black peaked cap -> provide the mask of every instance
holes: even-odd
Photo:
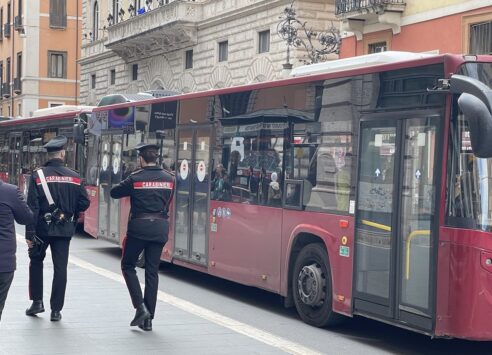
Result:
[[[63,135],[60,135],[53,138],[47,143],[43,146],[49,152],[53,152],[58,151],[64,149],[64,148],[67,143],[67,137]]]
[[[152,148],[157,150],[159,149],[159,145],[150,143],[147,143],[141,142],[134,148],[139,151],[143,151],[143,150]]]

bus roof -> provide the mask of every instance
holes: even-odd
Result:
[[[376,56],[368,58],[380,58],[380,61],[373,60],[373,63],[364,65],[362,64],[335,68],[331,69],[320,69],[311,73],[272,81],[252,83],[224,88],[218,88],[172,96],[144,100],[138,103],[140,105],[145,105],[163,102],[191,99],[201,97],[234,93],[249,90],[253,90],[302,83],[309,81],[324,80],[355,75],[374,73],[382,71],[406,68],[417,66],[441,63],[446,63],[454,68],[461,63],[468,61],[477,61],[484,60],[491,61],[490,56],[467,56],[455,54],[437,54],[402,52],[392,52],[388,55]],[[127,102],[101,107],[94,108],[94,112],[103,111],[124,107],[135,106],[135,102]],[[357,57],[331,61],[335,62],[350,63],[350,61],[358,61]],[[319,63],[320,67],[331,64],[327,63]],[[386,58],[385,62],[382,58]]]
[[[307,65],[301,66],[293,69],[290,75],[294,77],[306,75],[329,73],[352,69],[365,68],[371,66],[385,64],[428,58],[436,55],[437,54],[391,51],[369,54],[360,56],[341,59]]]
[[[93,106],[70,105],[59,105],[61,106],[57,106],[48,108],[39,109],[35,111],[34,112],[32,116],[33,117],[39,117],[43,116],[54,115],[68,112],[79,111],[92,111],[93,107]]]

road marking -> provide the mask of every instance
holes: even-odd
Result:
[[[286,352],[290,354],[314,355],[323,354],[314,350],[270,333],[233,319],[167,293],[159,290],[157,296],[159,300],[184,311],[219,325]],[[90,263],[70,254],[69,262],[79,267],[97,274],[106,278],[120,283],[125,284],[123,276]],[[18,241],[25,241],[24,236],[17,234]],[[141,284],[142,288],[145,285]]]

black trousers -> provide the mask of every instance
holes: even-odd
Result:
[[[43,262],[46,255],[46,251],[49,245],[51,251],[54,270],[50,302],[51,310],[55,311],[59,311],[63,309],[67,280],[67,269],[69,253],[69,247],[71,238],[65,237],[46,237],[40,237],[44,242],[43,247],[39,255],[34,256],[30,256],[29,275],[29,292],[31,300],[43,300]]]
[[[121,265],[122,271],[134,308],[135,308],[144,302],[153,317],[155,312],[158,288],[158,273],[161,255],[164,243],[155,242],[151,242],[131,237],[127,237],[124,242],[123,247]],[[145,289],[143,297],[142,292],[135,268],[138,258],[143,250],[145,253]]]
[[[8,292],[10,288],[14,275],[14,271],[10,272],[0,272],[0,320],[3,311]]]

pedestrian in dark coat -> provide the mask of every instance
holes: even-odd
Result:
[[[16,234],[14,221],[20,224],[24,225],[32,223],[33,214],[20,191],[16,186],[5,183],[0,180],[0,196],[3,196],[0,200],[0,319],[11,283],[13,278],[16,267]]]
[[[64,303],[67,279],[67,270],[69,251],[69,244],[74,233],[79,214],[87,209],[90,203],[84,184],[80,176],[76,171],[64,166],[66,138],[65,136],[57,136],[44,145],[48,152],[48,160],[43,167],[35,170],[31,177],[27,201],[34,214],[34,223],[26,227],[26,239],[30,248],[29,285],[30,299],[34,302],[26,311],[26,315],[32,316],[44,312],[43,295],[43,263],[48,245],[51,249],[54,271],[50,302],[51,310],[51,321],[61,321],[61,313]],[[44,192],[42,174],[45,178],[46,184],[54,204],[50,205],[48,197]],[[42,246],[34,251],[33,241],[36,237],[42,241]]]
[[[112,188],[110,197],[118,199],[126,196],[130,197],[131,208],[128,225],[127,236],[123,244],[123,252],[121,264],[122,270],[136,313],[130,325],[137,326],[146,331],[152,330],[152,322],[155,312],[158,288],[158,272],[162,250],[168,238],[168,208],[173,194],[174,180],[171,174],[157,166],[158,150],[158,145],[140,143],[136,148],[138,152],[141,169],[135,171],[118,185]],[[135,268],[138,258],[142,251],[144,251],[145,261],[145,292],[143,296]]]

